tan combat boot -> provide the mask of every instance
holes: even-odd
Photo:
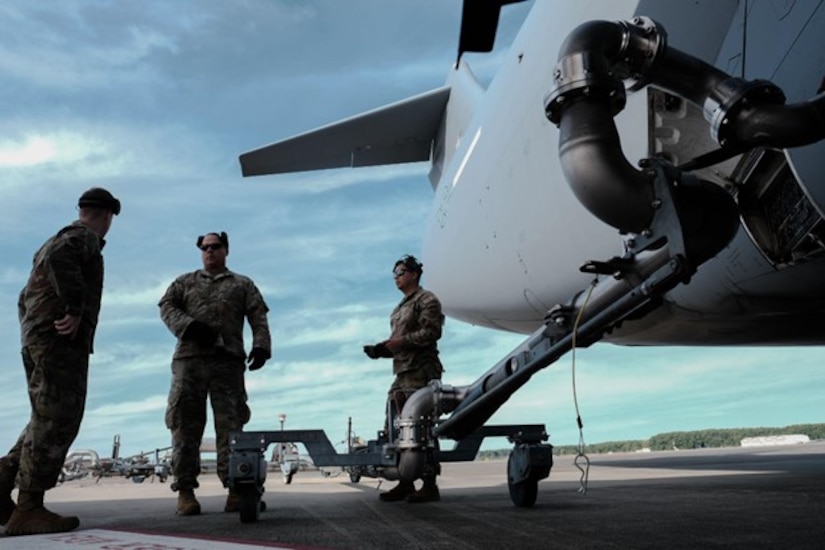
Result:
[[[224,512],[228,513],[232,513],[240,511],[241,497],[236,491],[230,489],[227,497],[225,505]]]
[[[16,508],[6,525],[5,534],[9,536],[46,534],[71,531],[79,526],[79,519],[74,516],[63,517],[48,510],[43,506],[44,491],[20,491]]]
[[[396,486],[388,491],[384,492],[379,495],[380,500],[390,502],[403,500],[415,492],[415,487],[413,483],[400,481]]]
[[[224,512],[229,513],[235,513],[240,511],[242,497],[237,491],[230,489],[227,497],[225,505]],[[266,509],[266,504],[262,499],[259,503],[259,511],[264,512]]]
[[[182,516],[186,516],[199,515],[201,511],[200,503],[196,500],[193,489],[180,489],[178,492],[178,497],[177,501],[176,514]]]
[[[7,464],[3,459],[0,463],[0,525],[6,525],[17,506],[11,497],[11,493],[14,488],[16,473],[14,468]]]

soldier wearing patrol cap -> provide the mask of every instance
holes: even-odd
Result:
[[[101,303],[104,269],[102,250],[114,216],[120,213],[120,201],[104,188],[91,188],[82,194],[78,201],[79,218],[46,241],[34,255],[32,271],[18,301],[22,351],[32,412],[28,424],[8,454],[0,458],[0,524],[5,525],[5,535],[28,535],[70,531],[79,525],[78,517],[64,517],[47,510],[43,505],[44,493],[56,485],[67,453],[79,430],[85,406],[89,357],[93,350],[93,341]],[[16,483],[19,490],[16,506],[10,495]]]

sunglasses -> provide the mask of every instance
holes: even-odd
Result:
[[[393,276],[396,277],[400,277],[407,273],[407,272],[408,271],[399,269],[400,270],[397,270],[393,271]]]
[[[208,244],[205,244],[200,247],[202,251],[212,250],[215,251],[219,250],[223,248],[223,244],[221,243],[212,243]]]

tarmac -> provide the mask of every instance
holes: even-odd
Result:
[[[226,493],[212,473],[202,477],[197,494],[203,509],[201,516],[178,517],[174,514],[175,498],[168,485],[150,479],[138,484],[123,478],[83,479],[66,482],[47,493],[46,506],[60,514],[80,516],[82,526],[71,533],[22,537],[0,537],[0,549],[23,550],[42,548],[197,550],[233,548],[344,549],[421,549],[556,548],[597,549],[766,548],[821,549],[825,543],[825,441],[799,445],[600,455],[591,455],[586,488],[572,456],[557,456],[549,478],[540,482],[536,505],[526,509],[512,505],[506,481],[506,459],[444,464],[439,483],[442,501],[433,503],[381,502],[377,494],[394,483],[366,477],[354,484],[345,473],[335,469],[299,471],[287,485],[278,472],[269,474],[264,498],[268,506],[256,523],[241,523],[239,515],[222,512]]]

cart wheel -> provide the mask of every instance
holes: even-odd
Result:
[[[255,487],[246,487],[239,490],[241,498],[239,510],[240,514],[240,519],[242,523],[254,523],[258,521],[261,509],[261,495]]]
[[[531,507],[536,503],[538,488],[538,481],[529,479],[522,482],[513,484],[508,483],[509,490],[512,502],[519,507]]]
[[[508,487],[512,502],[518,507],[532,507],[536,502],[538,490],[538,480],[531,477],[516,483],[512,482],[512,476],[508,475]],[[508,473],[511,467],[512,454],[508,460]]]

